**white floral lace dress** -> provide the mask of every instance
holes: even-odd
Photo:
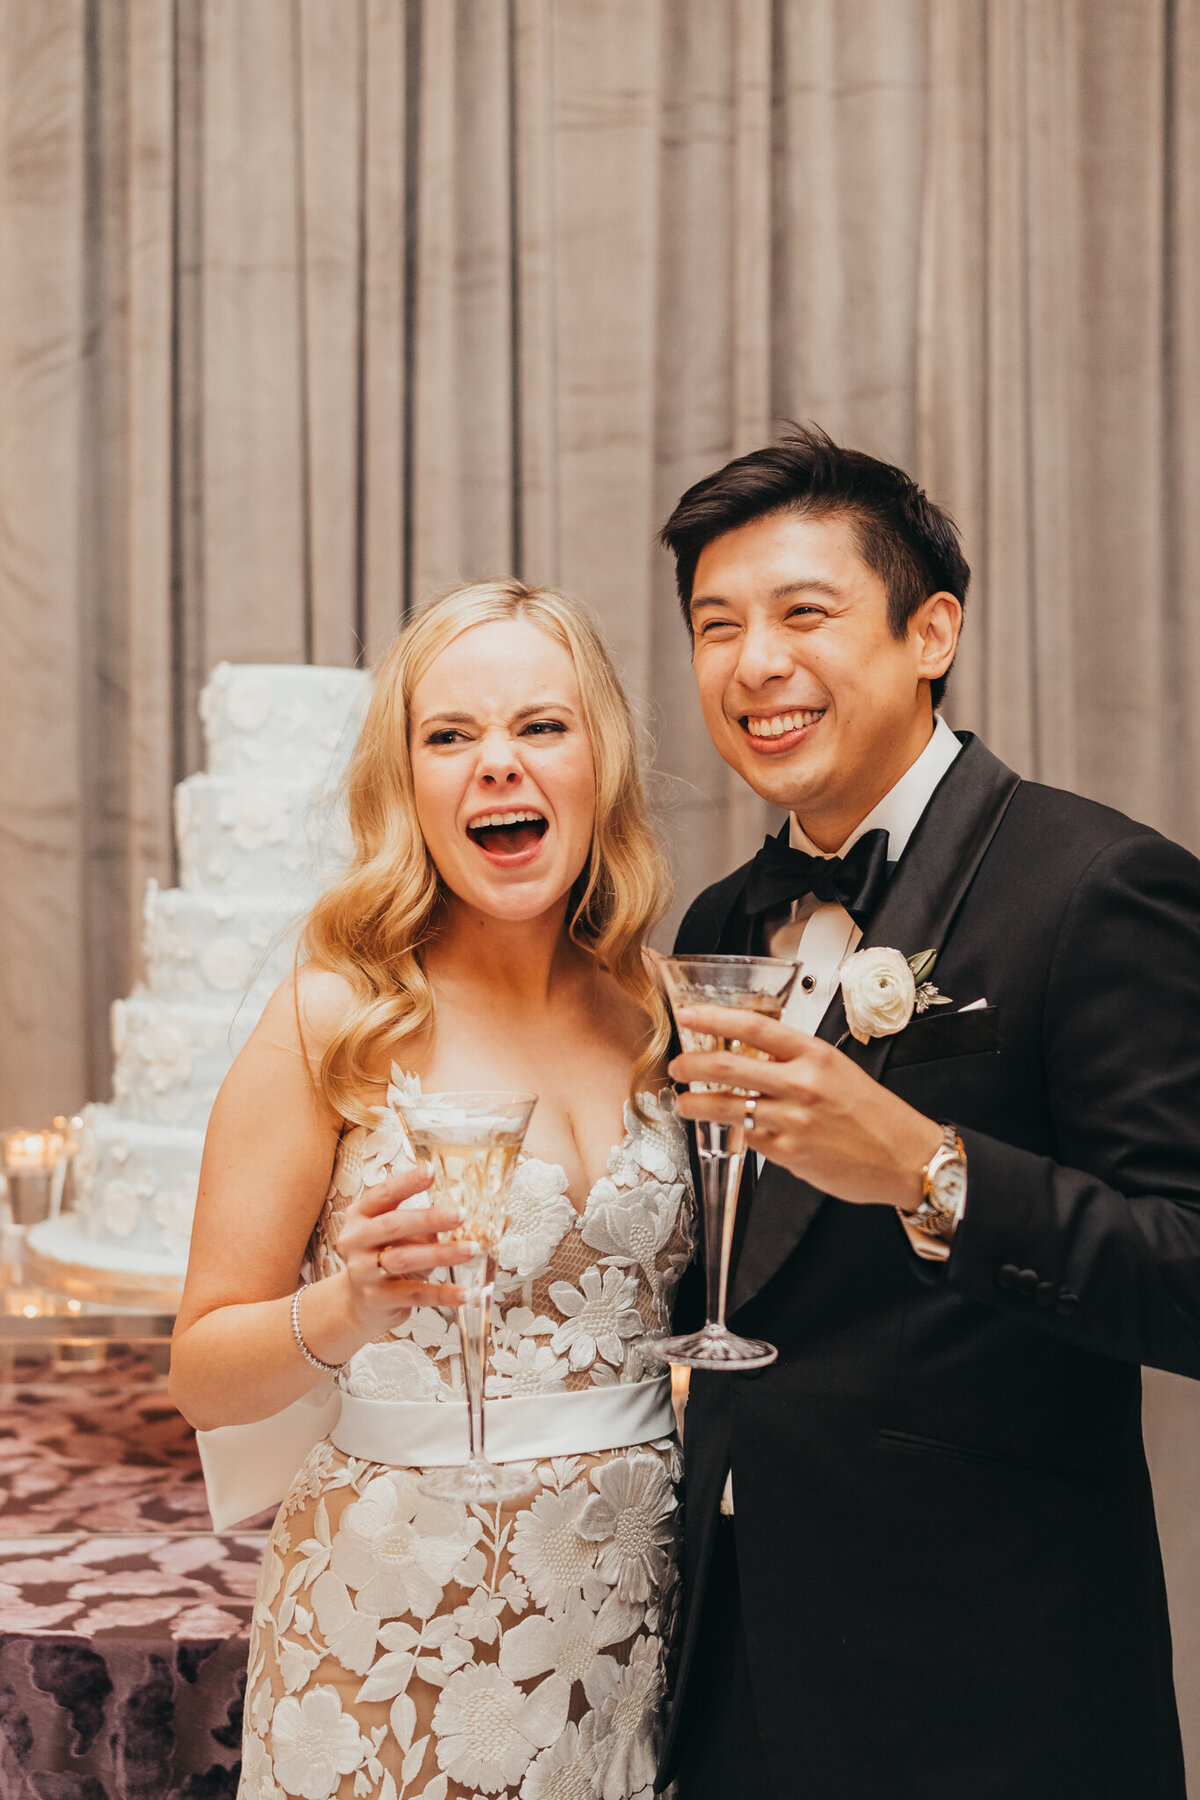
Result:
[[[240,1800],[349,1800],[474,1800],[475,1796],[552,1800],[650,1800],[677,1589],[677,1445],[670,1439],[538,1463],[534,1496],[496,1508],[435,1501],[420,1494],[416,1470],[354,1459],[325,1440],[310,1454],[281,1507],[265,1553],[251,1636]],[[526,1157],[517,1170],[494,1303],[489,1408],[502,1408],[505,1398],[635,1382],[662,1371],[645,1350],[647,1336],[667,1329],[676,1286],[692,1252],[694,1227],[685,1140],[669,1093],[642,1096],[647,1122],[626,1108],[627,1135],[577,1212],[561,1168]],[[427,1307],[355,1355],[338,1379],[350,1393],[383,1400],[438,1400],[465,1407],[457,1328],[451,1316]],[[319,1278],[339,1267],[333,1248],[347,1204],[409,1160],[399,1120],[390,1107],[378,1109],[376,1126],[346,1129],[310,1250],[308,1273]]]

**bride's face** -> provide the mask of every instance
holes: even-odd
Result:
[[[572,658],[560,644],[528,621],[496,621],[466,630],[434,660],[415,687],[410,710],[410,746],[418,821],[432,858],[448,890],[484,914],[516,922],[538,918],[560,905],[587,861],[595,819],[595,772]]]

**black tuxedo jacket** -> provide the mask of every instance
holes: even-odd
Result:
[[[841,1204],[768,1164],[743,1205],[730,1317],[734,1328],[777,1345],[779,1361],[761,1373],[693,1375],[685,1429],[685,1621],[661,1778],[671,1775],[688,1722],[688,1680],[725,1473],[733,1467],[737,1566],[756,1717],[782,1798],[854,1800],[1184,1800],[1164,1582],[1141,1434],[1139,1363],[1200,1376],[1200,863],[1177,845],[1103,807],[1017,778],[971,736],[932,797],[862,941],[939,955],[933,978],[958,1009],[984,997],[985,1011],[930,1010],[900,1033],[845,1052],[927,1116],[958,1125],[968,1156],[968,1203],[948,1264],[919,1261],[891,1209]],[[678,932],[678,952],[760,949],[741,903],[748,865],[699,896]],[[819,1029],[832,1042],[846,1029],[839,996]]]

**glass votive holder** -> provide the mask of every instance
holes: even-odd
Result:
[[[4,1191],[0,1212],[0,1257],[12,1272],[12,1279],[19,1284],[24,1257],[24,1239],[29,1228],[51,1216],[57,1187],[59,1199],[64,1170],[65,1134],[55,1126],[37,1130],[15,1128],[5,1131],[0,1138],[0,1171],[3,1175]]]

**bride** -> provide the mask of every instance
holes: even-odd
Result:
[[[665,867],[648,825],[628,707],[604,648],[583,612],[558,594],[502,580],[462,587],[419,613],[384,659],[347,783],[354,860],[309,916],[298,973],[276,993],[222,1088],[209,1127],[187,1284],[174,1340],[171,1393],[201,1431],[283,1417],[317,1382],[389,1405],[395,1458],[372,1462],[336,1424],[300,1466],[274,1522],[259,1581],[246,1688],[242,1800],[471,1800],[475,1798],[649,1800],[676,1584],[675,1449],[668,1385],[645,1342],[668,1325],[674,1291],[693,1244],[685,1142],[666,1095],[658,1096],[668,1024],[640,951],[667,898]],[[392,1100],[417,1081],[427,1089],[522,1089],[539,1094],[501,1248],[488,1393],[491,1409],[539,1408],[539,1396],[579,1394],[529,1499],[482,1508],[422,1496],[419,1400],[465,1408],[451,1265],[470,1253],[436,1240],[456,1216],[428,1202],[429,1173],[413,1166]],[[586,1395],[609,1389],[602,1433]]]

